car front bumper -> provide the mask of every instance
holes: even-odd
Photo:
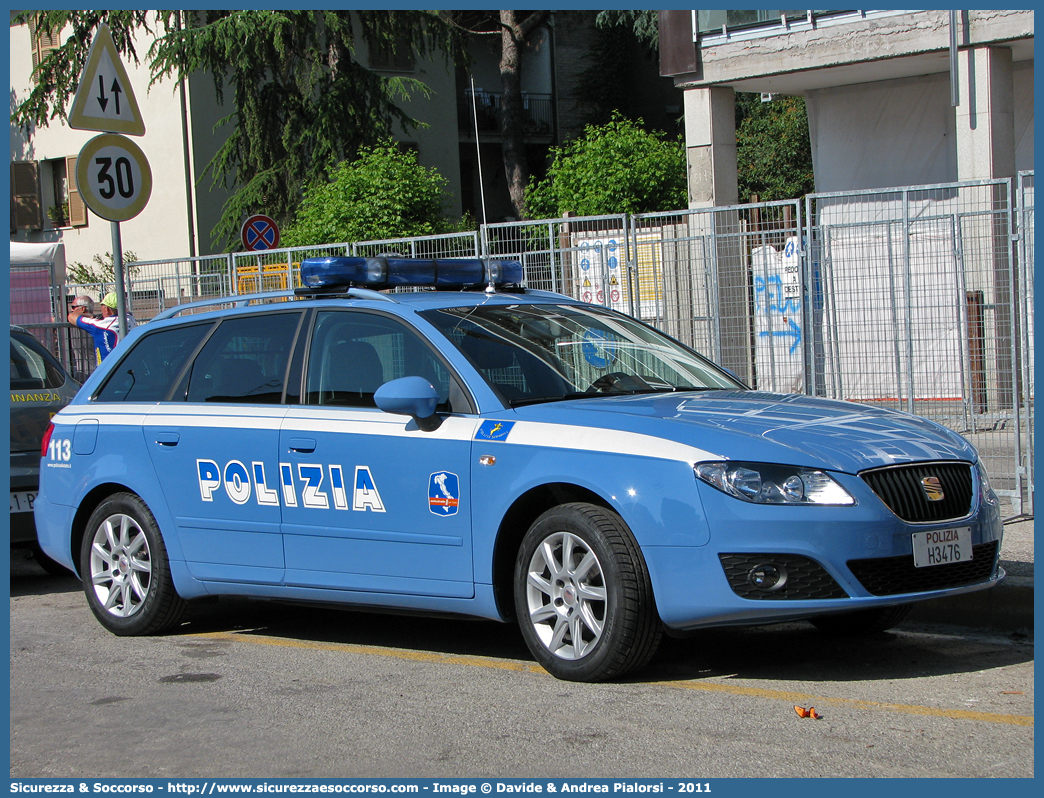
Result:
[[[799,507],[758,505],[742,502],[701,485],[701,494],[711,532],[709,544],[701,547],[643,546],[643,552],[650,572],[660,617],[669,628],[683,630],[722,625],[770,623],[806,618],[826,613],[892,605],[962,594],[992,587],[1005,577],[998,564],[1003,532],[998,505],[977,500],[977,511],[970,517],[944,523],[912,524],[901,521],[884,506],[863,496],[855,507]],[[970,528],[973,558],[965,562],[918,568],[914,567],[913,534],[921,530]],[[766,571],[786,582],[785,590],[766,588],[762,577]]]

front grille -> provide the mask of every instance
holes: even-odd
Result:
[[[973,482],[972,466],[967,463],[925,463],[892,467],[865,472],[860,475],[884,503],[902,520],[914,523],[938,522],[966,517],[972,510]],[[945,498],[938,501],[929,501],[921,481],[932,477],[939,478]]]
[[[742,598],[764,600],[802,600],[847,598],[848,594],[844,590],[823,567],[813,560],[802,556],[786,554],[718,554],[731,588]],[[782,585],[774,589],[759,588],[749,577],[752,570],[765,565],[775,568],[778,574],[783,574]]]
[[[848,561],[847,565],[855,577],[870,594],[879,596],[932,591],[973,584],[988,580],[994,571],[998,542],[991,542],[974,545],[972,559],[964,562],[917,568],[912,555],[884,558],[854,560]]]

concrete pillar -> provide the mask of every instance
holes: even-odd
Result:
[[[754,383],[752,329],[749,301],[750,291],[750,274],[742,244],[741,225],[738,211],[717,210],[712,213],[694,214],[689,220],[691,240],[707,240],[715,274],[717,305],[712,311],[717,319],[719,334],[716,352],[710,354],[750,385]],[[687,89],[684,93],[688,194],[689,209],[706,209],[738,204],[737,164],[734,91],[729,87]]]
[[[735,109],[734,90],[725,87],[687,89],[684,93],[685,128],[688,182],[689,208],[696,208],[732,205],[738,203]]]
[[[959,105],[956,110],[956,126],[959,180],[1010,178],[1015,175],[1014,103],[1011,49],[1002,47],[974,47],[961,52],[959,58]]]
[[[1012,179],[1015,175],[1014,96],[1013,87],[1012,54],[1010,48],[982,46],[963,50],[959,55],[959,105],[956,109],[957,163],[959,180]],[[996,375],[1013,374],[1013,344],[1018,340],[1013,335],[1011,248],[1008,226],[1012,195],[1001,186],[992,188],[992,203],[996,213],[988,220],[968,220],[964,234],[966,239],[978,239],[977,246],[965,245],[965,264],[974,271],[967,277],[967,288],[985,292],[994,317],[985,343],[995,351]],[[985,409],[1012,408],[1015,387],[1011,378],[1002,378],[987,387]]]

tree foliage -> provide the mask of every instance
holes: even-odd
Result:
[[[12,121],[28,128],[64,117],[97,25],[108,22],[118,51],[136,65],[142,56],[134,50],[134,33],[155,37],[145,57],[154,84],[165,78],[179,80],[199,71],[212,76],[217,97],[229,110],[218,126],[228,136],[205,171],[214,184],[233,191],[213,232],[215,242],[233,245],[244,216],[263,211],[285,224],[293,215],[305,186],[327,177],[334,166],[388,136],[396,124],[405,130],[418,125],[400,106],[401,102],[427,89],[419,80],[375,72],[364,65],[356,53],[359,42],[370,48],[409,48],[416,58],[438,49],[450,61],[465,57],[461,33],[434,13],[422,11],[260,10],[240,11],[72,11],[24,12],[23,19],[33,18],[39,30],[72,31],[61,47],[49,54],[36,70],[37,86],[12,115]]]
[[[631,29],[634,36],[641,42],[652,50],[658,50],[659,42],[658,11],[652,10],[604,10],[599,12],[596,18],[597,27],[605,29],[622,27]]]
[[[739,196],[741,202],[747,202],[751,195],[756,195],[760,201],[772,201],[798,198],[814,191],[813,167],[805,101],[802,97],[779,97],[768,103],[762,103],[758,94],[736,93],[737,119],[737,152]]]
[[[629,120],[616,113],[608,124],[586,126],[584,135],[559,148],[552,148],[553,161],[546,179],[530,186],[526,194],[527,207],[533,219],[557,217],[569,211],[581,216],[659,211],[683,208],[687,205],[686,168],[684,146],[680,140],[667,140],[664,134],[645,132],[641,120]]]
[[[111,251],[106,251],[103,255],[95,254],[90,265],[79,262],[73,262],[67,266],[67,283],[75,285],[93,285],[97,284],[110,285],[115,283],[115,268],[114,259]],[[137,255],[132,251],[123,251],[122,263],[132,277],[137,267],[128,267],[128,265],[138,260]]]
[[[429,169],[420,165],[413,151],[401,152],[393,141],[387,140],[375,146],[362,148],[359,158],[351,162],[345,161],[335,168],[330,180],[318,180],[306,190],[296,219],[285,231],[282,237],[286,246],[304,246],[435,234],[448,231],[449,224],[442,214],[446,180],[433,168]]]
[[[793,199],[814,191],[814,183],[811,149],[804,98],[798,97],[778,97],[769,103],[762,103],[759,94],[736,93],[739,200],[745,202],[754,194],[762,201]],[[600,29],[618,33],[629,28],[633,35],[650,48],[658,49],[658,19],[656,10],[609,10],[598,12],[597,23]],[[618,60],[615,50],[609,49],[609,56],[598,59],[598,69],[584,89],[598,107],[626,108],[619,96],[621,81],[606,73]],[[603,48],[620,48],[619,39],[607,38],[599,45]]]

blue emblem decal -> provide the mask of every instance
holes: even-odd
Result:
[[[605,368],[615,361],[617,344],[610,334],[598,329],[588,329],[584,334],[584,342],[581,347],[582,354],[588,363],[597,368]]]
[[[475,436],[475,440],[500,441],[505,441],[516,422],[506,421],[486,421],[482,423]]]
[[[431,474],[429,481],[428,492],[429,508],[432,513],[439,516],[451,516],[457,513],[459,505],[459,480],[457,474],[443,471]]]

